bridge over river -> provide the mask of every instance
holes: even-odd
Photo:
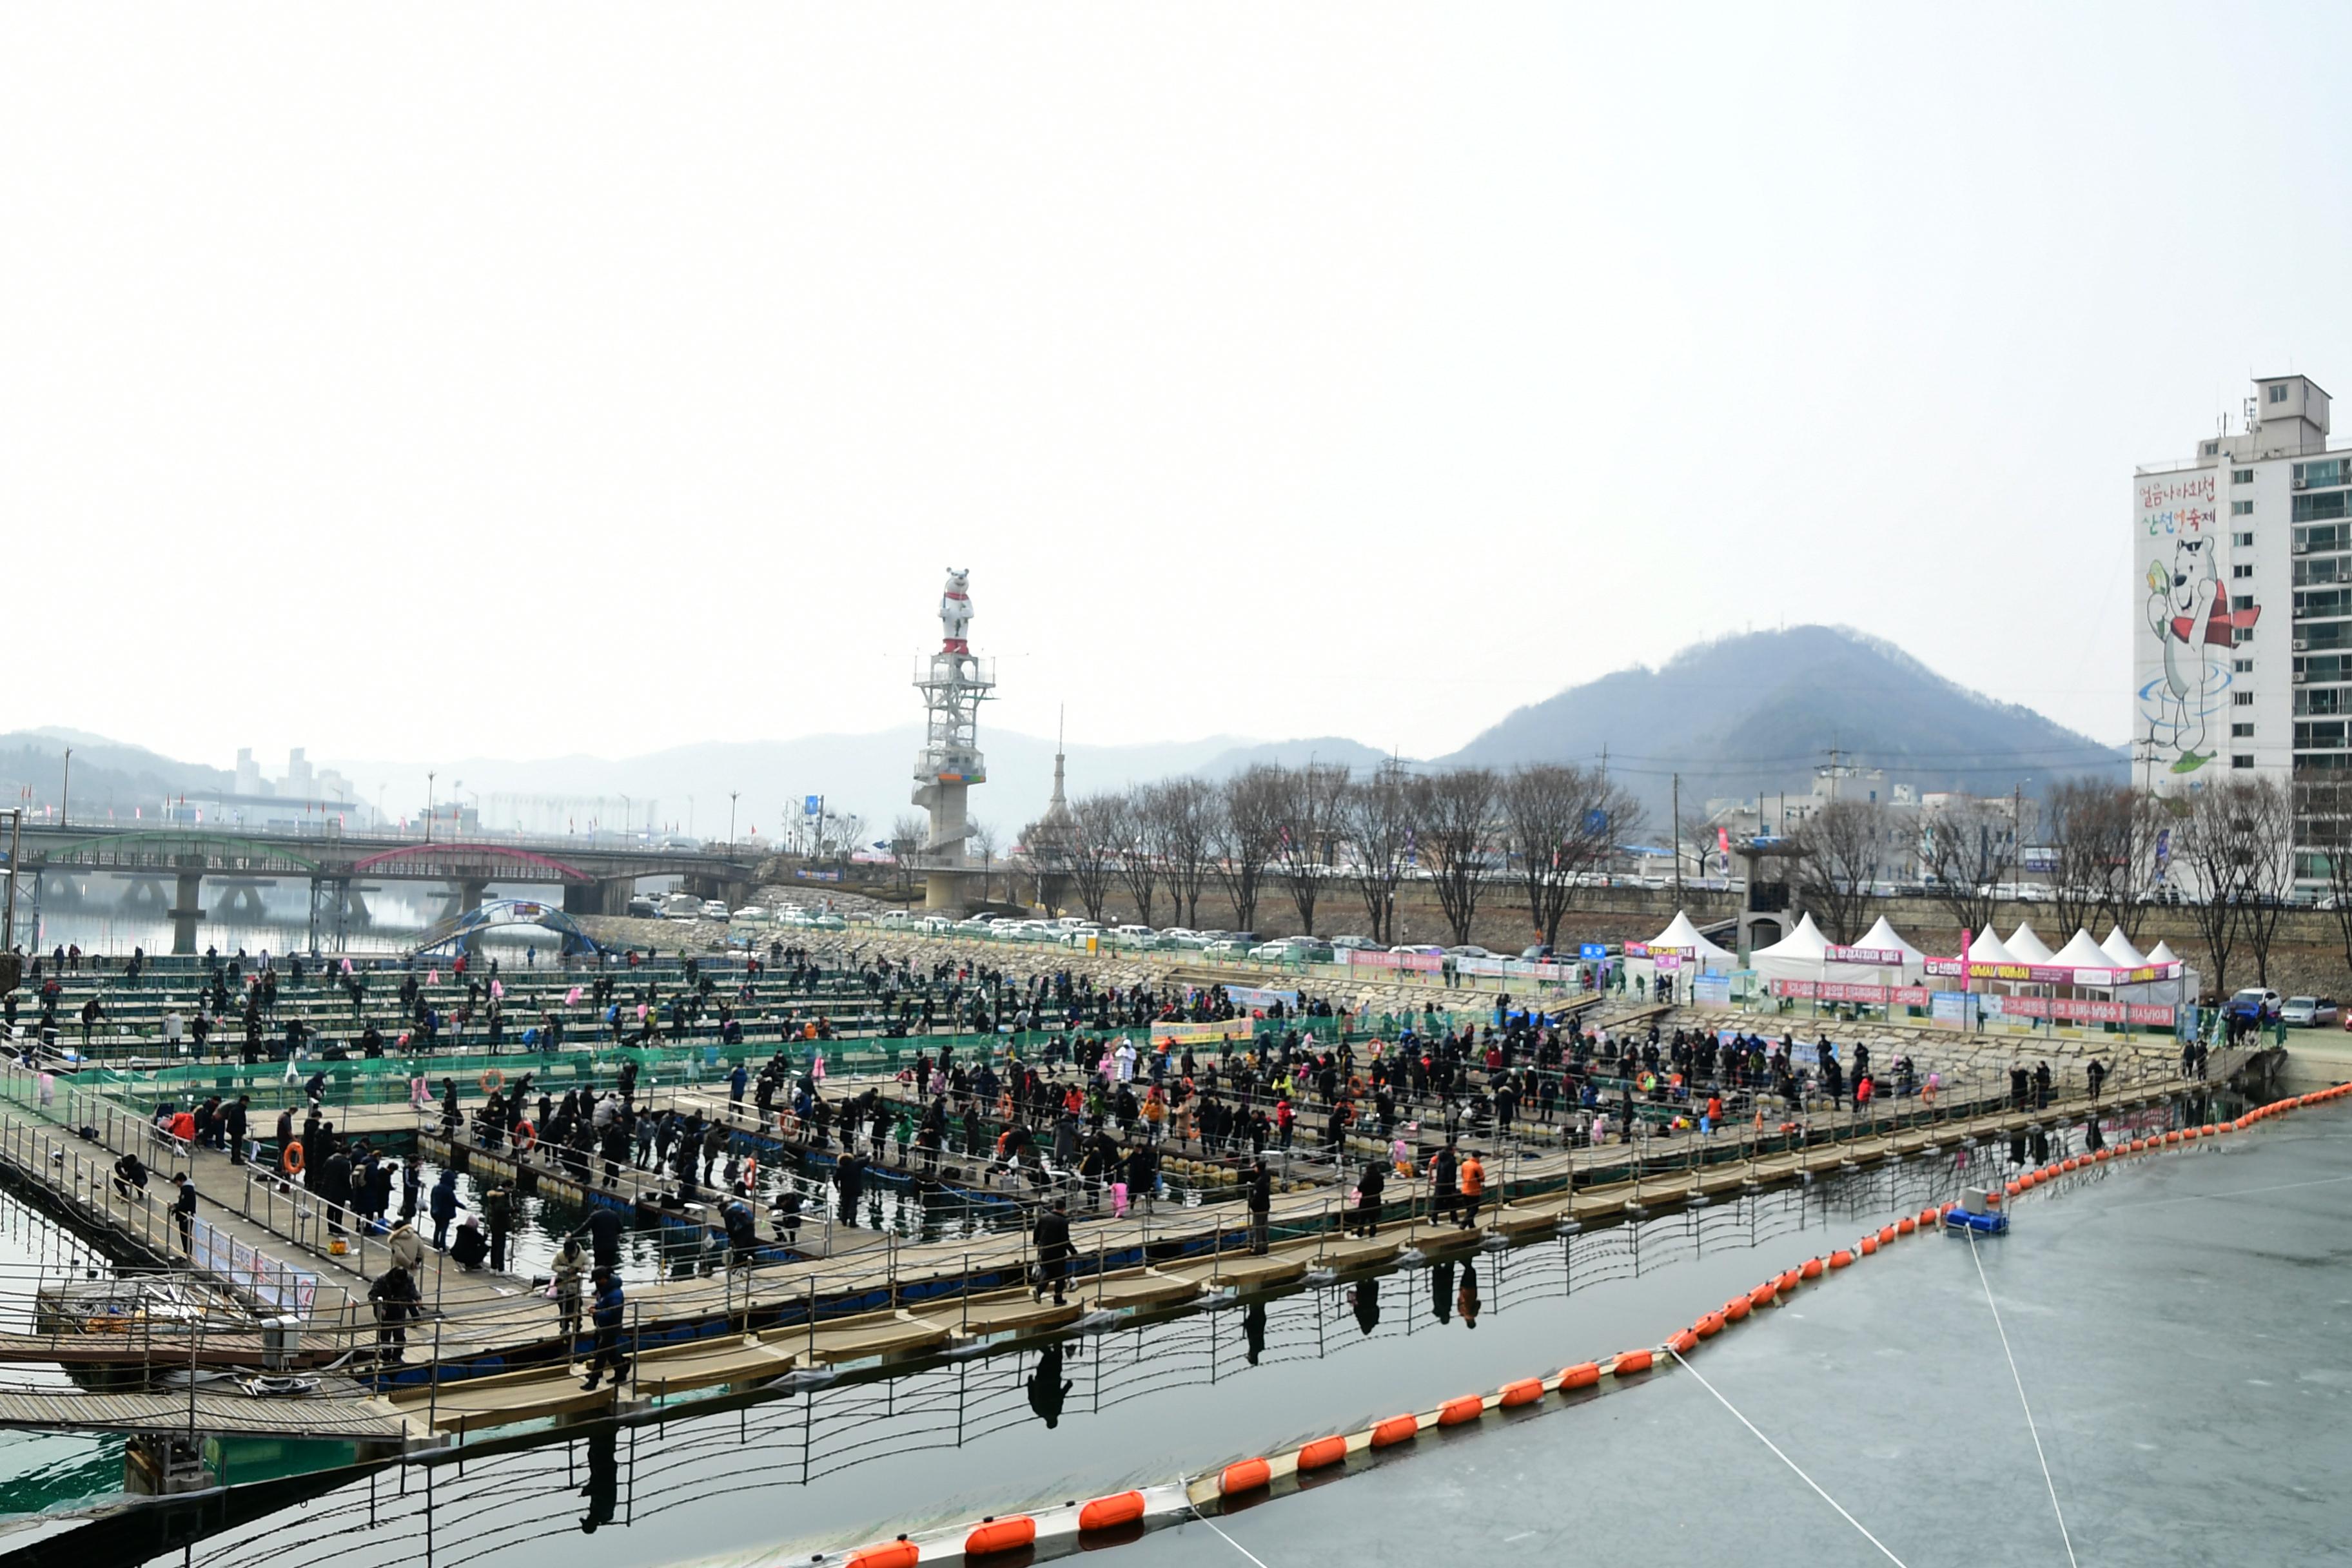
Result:
[[[108,874],[128,879],[126,908],[152,908],[173,923],[173,952],[194,953],[197,926],[206,917],[205,881],[215,882],[220,919],[259,910],[261,889],[288,882],[308,883],[313,946],[341,951],[353,919],[365,920],[363,894],[374,885],[395,879],[446,884],[456,891],[455,914],[479,908],[492,882],[561,886],[562,910],[573,914],[622,914],[639,879],[677,877],[690,894],[735,903],[750,893],[756,869],[751,859],[722,850],[687,850],[627,844],[601,846],[568,839],[503,838],[443,842],[404,837],[227,832],[197,827],[27,827],[23,834],[20,868],[37,901],[45,885]]]

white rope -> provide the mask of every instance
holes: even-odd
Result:
[[[1687,1371],[1785,1465],[1898,1568],[1907,1568],[1897,1556],[1840,1504],[1743,1415],[1676,1350],[1670,1344],[1668,1349],[1684,1369]]]
[[[1188,1505],[1202,1522],[1257,1568],[1267,1568],[1266,1564],[1224,1531],[1199,1508],[1197,1501],[1192,1500],[1191,1494],[1191,1483],[1188,1479],[1181,1482],[1184,1487]]]
[[[1974,1239],[1974,1231],[1967,1231],[1972,1257],[1999,1333],[2029,1425],[2029,1428],[2064,1544],[2070,1564],[2076,1564],[2075,1555],[2055,1489],[2054,1483],[2013,1355]]]
[[[2105,1206],[2104,1212],[2110,1213],[2195,1201],[2218,1201],[2238,1196],[2262,1194],[2315,1186],[2352,1182],[2352,1176],[2338,1176],[2208,1194],[2193,1194],[2127,1204]]]

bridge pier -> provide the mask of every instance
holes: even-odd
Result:
[[[167,911],[171,900],[164,890],[161,879],[155,877],[140,877],[131,881],[122,895],[120,907],[124,913],[132,915]]]
[[[203,874],[201,870],[182,869],[176,875],[173,905],[166,911],[173,923],[173,953],[184,955],[195,954],[197,927],[203,919],[202,894]]]
[[[244,921],[257,924],[267,919],[268,911],[261,882],[247,880],[230,884],[214,912],[215,919],[225,923]]]
[[[618,916],[626,914],[628,901],[635,892],[635,879],[629,877],[604,879],[588,883],[568,883],[564,886],[562,907],[566,914]]]

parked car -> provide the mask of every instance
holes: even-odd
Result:
[[[769,918],[769,910],[755,905],[748,905],[733,911],[730,919],[735,922],[751,924],[765,922]]]
[[[1331,938],[1329,945],[1336,950],[1342,949],[1352,951],[1381,951],[1381,944],[1360,935],[1346,934]]]
[[[1459,958],[1487,959],[1500,956],[1483,947],[1473,944],[1462,944],[1442,950],[1448,955]]]
[[[2294,996],[2287,999],[2281,1009],[2280,1020],[2289,1026],[2311,1028],[2338,1022],[2341,1016],[2338,1005],[2331,999],[2310,996]]]
[[[2243,988],[2231,996],[2224,1009],[2226,1016],[2233,1019],[2252,1019],[2258,1022],[2269,1022],[2279,1018],[2284,1001],[2279,992],[2261,987]]]
[[[1231,960],[1238,960],[1249,956],[1249,947],[1234,940],[1221,939],[1208,943],[1202,951],[1204,957]]]
[[[660,915],[666,919],[688,921],[703,918],[704,913],[702,901],[684,893],[671,893],[663,899],[660,909]]]
[[[1426,944],[1404,944],[1392,947],[1388,951],[1401,954],[1415,954],[1442,957],[1445,955],[1445,950],[1440,946]]]
[[[731,912],[724,902],[719,900],[704,900],[701,906],[702,918],[727,922],[731,917]]]
[[[652,919],[660,917],[660,907],[653,899],[640,896],[629,898],[625,909],[625,912],[628,917]]]

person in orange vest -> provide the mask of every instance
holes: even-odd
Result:
[[[1459,1168],[1458,1178],[1461,1198],[1459,1228],[1468,1229],[1475,1226],[1477,1214],[1482,1202],[1486,1173],[1483,1165],[1475,1152],[1466,1152]]]

